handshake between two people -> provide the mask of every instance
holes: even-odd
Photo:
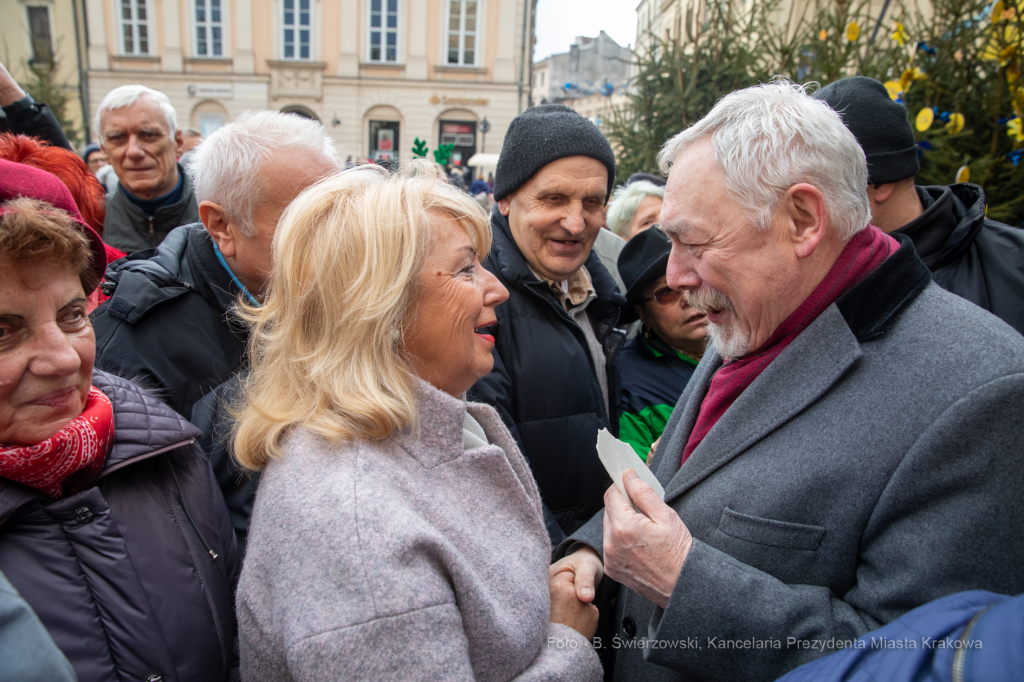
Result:
[[[604,495],[603,538],[604,561],[591,547],[583,545],[549,567],[549,587],[551,595],[551,621],[567,625],[589,638],[593,637],[597,627],[598,611],[593,604],[597,586],[605,575],[662,608],[666,608],[693,541],[691,534],[676,512],[664,502],[653,488],[642,481],[634,471],[628,469],[623,475],[623,483],[629,497],[623,496],[615,485],[610,486]]]

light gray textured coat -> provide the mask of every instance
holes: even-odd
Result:
[[[284,458],[271,462],[264,472],[253,511],[247,554],[237,594],[242,672],[245,682],[300,680],[600,680],[602,673],[598,657],[586,638],[566,626],[549,624],[548,563],[551,555],[538,492],[526,462],[492,407],[463,402],[419,381],[420,433],[414,443],[397,436],[378,442],[333,443],[300,428],[286,437]],[[467,408],[493,445],[463,451],[463,426]]]
[[[904,246],[873,274],[821,314],[736,400],[681,468],[681,454],[721,357],[710,350],[687,386],[660,441],[652,467],[666,491],[665,501],[680,515],[695,539],[665,611],[628,590],[620,590],[616,627],[622,645],[635,647],[641,638],[684,643],[683,649],[620,649],[616,661],[616,680],[768,680],[834,649],[807,648],[855,638],[934,598],[975,588],[1016,595],[1024,591],[1024,339],[996,317],[931,283],[926,268]],[[602,551],[602,527],[600,514],[560,547],[579,540]]]

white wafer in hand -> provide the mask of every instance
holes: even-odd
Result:
[[[629,444],[617,439],[606,429],[599,429],[597,440],[597,449],[599,457],[611,478],[621,493],[629,500],[629,496],[626,492],[622,479],[625,470],[632,469],[637,473],[641,480],[649,485],[656,491],[660,498],[664,499],[664,489],[650,470]]]

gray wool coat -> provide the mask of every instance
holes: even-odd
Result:
[[[657,449],[652,468],[665,489],[665,498],[696,538],[664,611],[623,587],[619,594],[616,634],[616,680],[770,680],[938,597],[975,588],[1013,595],[1024,591],[1024,338],[995,316],[932,284],[926,268],[903,237],[901,248],[870,276],[828,308],[743,392],[681,467],[680,457],[721,356],[709,350],[683,393]],[[602,519],[598,515],[559,548],[561,552],[578,540],[602,552]]]
[[[379,442],[354,441],[333,443],[302,428],[293,429],[284,442],[284,457],[271,462],[263,473],[252,516],[247,553],[237,594],[242,675],[246,682],[298,680],[600,680],[603,670],[588,640],[569,627],[549,623],[548,567],[551,549],[543,521],[538,490],[527,465],[493,407],[465,402],[419,382],[420,430],[415,440],[399,434]],[[467,409],[494,445],[463,450],[463,424]]]

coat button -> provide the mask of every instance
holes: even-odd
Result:
[[[83,507],[76,508],[75,513],[75,519],[78,524],[83,525],[90,522],[94,517],[92,510],[88,507]]]
[[[635,638],[637,630],[635,622],[632,618],[627,616],[623,619],[622,624],[622,629],[625,635],[630,639]]]
[[[155,674],[153,674],[148,677],[147,677],[145,682],[162,682],[163,679],[161,675]]]

